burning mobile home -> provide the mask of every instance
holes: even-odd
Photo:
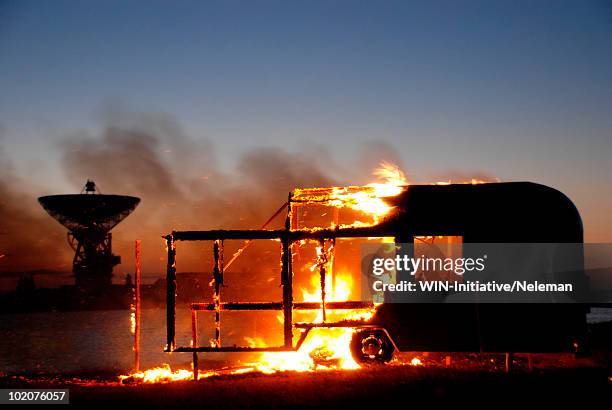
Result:
[[[167,352],[192,352],[194,367],[194,378],[198,378],[198,354],[205,352],[262,352],[263,356],[256,367],[261,371],[302,370],[318,364],[354,369],[364,363],[390,361],[395,350],[460,352],[531,352],[568,350],[580,340],[587,325],[583,305],[535,304],[505,305],[501,304],[377,303],[354,297],[362,262],[358,244],[369,243],[385,244],[434,243],[460,245],[466,243],[579,243],[583,241],[580,216],[571,201],[558,191],[533,183],[481,183],[477,181],[461,184],[408,185],[401,171],[389,166],[380,171],[387,182],[357,187],[295,189],[275,216],[286,211],[283,229],[244,230],[174,231],[165,237],[167,245]],[[234,261],[252,242],[258,240],[271,240],[280,242],[280,268],[281,300],[249,302],[223,301],[224,274]],[[215,289],[212,303],[191,303],[192,339],[188,346],[176,346],[176,269],[177,241],[210,241],[214,259],[211,286]],[[282,327],[282,344],[274,346],[255,344],[225,346],[222,342],[222,311],[278,311]],[[214,313],[214,336],[209,344],[198,342],[198,312]],[[317,292],[295,292],[295,279],[305,273],[317,286]],[[225,241],[246,241],[228,262],[223,261]],[[315,328],[331,331],[327,336],[313,335]]]

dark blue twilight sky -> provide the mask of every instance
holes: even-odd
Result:
[[[390,146],[413,181],[425,181],[452,173],[485,173],[506,180],[534,180],[565,191],[583,212],[588,240],[612,242],[612,1],[86,1],[0,1],[0,145],[20,175],[53,191],[76,190],[59,165],[60,150],[56,147],[67,134],[98,130],[109,108],[172,115],[188,136],[211,140],[221,165],[230,171],[241,153],[253,147],[281,145],[294,152],[306,144],[322,144],[339,163],[350,163],[369,140]]]

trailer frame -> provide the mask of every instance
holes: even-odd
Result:
[[[325,300],[325,268],[319,265],[319,272],[321,276],[321,302],[294,302],[293,297],[293,273],[291,251],[294,242],[306,240],[317,241],[322,244],[341,238],[350,238],[380,236],[380,228],[372,227],[320,229],[292,229],[292,203],[303,201],[293,199],[290,193],[289,199],[280,210],[287,208],[284,229],[270,230],[265,229],[251,230],[228,230],[174,231],[163,237],[166,241],[167,257],[166,282],[167,286],[166,305],[167,342],[164,352],[192,352],[194,381],[198,379],[198,353],[207,352],[289,352],[299,350],[311,331],[316,328],[375,328],[384,332],[391,338],[387,331],[362,320],[345,320],[327,323],[325,311],[330,310],[371,309],[375,306],[373,302],[355,301],[330,302]],[[282,291],[282,300],[269,302],[221,302],[225,266],[223,253],[225,240],[247,240],[247,245],[254,240],[279,240],[281,244],[280,256],[281,266],[280,275]],[[190,346],[176,346],[176,300],[177,292],[176,245],[177,241],[212,241],[214,263],[211,283],[213,290],[213,303],[191,303],[189,306],[191,313],[192,341]],[[222,311],[283,311],[283,344],[279,346],[256,347],[248,346],[222,346],[221,331],[221,315]],[[210,346],[200,346],[198,339],[198,315],[200,311],[215,312],[215,337],[211,341]],[[319,323],[296,323],[293,319],[293,310],[323,310],[323,321]],[[294,344],[294,329],[300,332],[297,340]]]

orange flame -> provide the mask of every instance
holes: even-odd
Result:
[[[136,328],[136,314],[132,304],[132,309],[130,313],[130,332],[133,336],[135,334]]]
[[[353,359],[350,349],[350,343],[354,330],[350,328],[323,328],[313,330],[299,350],[295,352],[264,352],[254,365],[255,370],[265,373],[272,373],[280,371],[292,371],[305,372],[320,369],[357,369],[361,367]],[[335,280],[335,287],[331,289],[331,275],[326,276],[326,289],[328,289],[327,301],[345,301],[349,299],[352,286],[352,279],[350,275],[340,273]],[[312,302],[320,302],[319,278],[314,274],[311,279],[312,291],[302,288],[302,294],[305,301]],[[375,309],[354,309],[342,314],[344,319],[367,320],[374,314]],[[247,338],[248,343],[253,347],[265,346],[260,339]],[[312,323],[320,323],[324,320],[320,310]]]
[[[406,177],[399,167],[383,161],[374,172],[379,181],[360,187],[343,187],[298,189],[294,190],[294,199],[307,204],[315,203],[338,208],[348,207],[372,219],[371,224],[376,224],[383,217],[390,213],[393,207],[385,202],[384,198],[396,196],[405,190],[408,185]],[[318,368],[356,369],[361,366],[353,359],[350,349],[350,342],[354,332],[353,328],[319,328],[311,332],[298,352],[263,353],[254,366],[257,370],[266,373],[289,370],[296,371],[312,371]],[[302,289],[303,300],[307,302],[321,302],[321,281],[318,271],[322,268],[326,269],[325,284],[326,301],[349,301],[353,287],[353,279],[350,273],[344,272],[338,273],[332,272],[334,264],[330,263],[333,246],[327,249],[323,246],[316,247],[316,259],[310,268],[311,274],[309,289]],[[339,320],[368,320],[375,314],[375,309],[359,309],[327,313]],[[249,338],[248,342],[253,346],[264,346],[261,340]],[[319,311],[313,323],[323,323],[323,312]],[[356,221],[352,226],[364,224]]]
[[[404,173],[397,166],[383,161],[373,173],[380,181],[361,186],[295,189],[293,193],[293,200],[307,204],[317,204],[340,208],[349,208],[362,213],[364,216],[368,216],[372,219],[372,223],[355,222],[350,226],[357,226],[377,224],[380,220],[391,212],[394,207],[385,202],[385,198],[397,196],[407,188],[408,183]]]
[[[173,371],[168,364],[161,365],[163,366],[143,371],[137,372],[132,374],[119,376],[120,382],[125,382],[130,380],[145,383],[164,383],[183,380],[189,380],[193,378],[193,372],[188,370],[179,370]]]

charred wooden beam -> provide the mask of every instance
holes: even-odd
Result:
[[[221,298],[220,289],[223,282],[223,240],[216,240],[213,246],[214,260],[213,280],[214,282],[214,296],[213,294],[215,310],[215,337],[214,342],[216,347],[221,347],[221,335],[220,298]]]
[[[374,307],[374,304],[371,302],[357,301],[340,301],[338,302],[330,301],[325,303],[328,310],[343,310],[350,309],[348,310],[359,309],[366,309]],[[321,309],[321,302],[299,302],[294,304],[294,309],[301,310],[314,310]]]
[[[293,346],[293,275],[291,263],[292,262],[291,243],[289,236],[291,229],[291,215],[292,211],[291,206],[292,194],[289,193],[287,204],[289,204],[287,215],[285,219],[285,230],[282,238],[281,272],[281,283],[283,290],[283,312],[284,346],[288,348]]]
[[[197,311],[193,310],[191,312],[192,334],[192,347],[198,347],[197,326]],[[193,360],[193,374],[194,380],[198,381],[199,374],[198,352],[194,351],[192,356]]]
[[[283,302],[226,302],[219,305],[220,311],[250,311],[283,310]],[[327,310],[343,310],[366,309],[374,307],[373,302],[351,301],[344,301],[342,302],[327,302],[326,305]],[[321,309],[321,302],[297,302],[292,305],[294,310],[317,310]],[[190,309],[200,311],[214,311],[216,307],[215,303],[210,304],[206,303],[192,303]]]
[[[210,230],[208,231],[173,231],[172,235],[174,236],[175,240],[182,241],[195,241],[208,240],[212,241],[221,239],[236,240],[263,239],[279,239],[285,235],[285,230]]]
[[[166,294],[167,306],[166,318],[167,324],[167,340],[166,351],[169,352],[173,351],[176,345],[175,330],[176,298],[176,249],[173,235],[168,235],[164,238],[166,239],[167,253],[167,271],[166,280],[167,290]]]
[[[327,254],[325,248],[325,240],[319,240],[319,244],[320,248],[319,254],[317,262],[319,268],[320,282],[321,305],[321,309],[323,322],[327,321],[326,320],[326,266],[328,262],[327,258]]]
[[[135,240],[135,276],[134,299],[134,345],[135,363],[134,367],[136,372],[140,370],[140,348],[141,326],[141,257],[140,259],[141,244],[141,240]]]
[[[279,239],[288,238],[290,242],[293,242],[305,239],[318,240],[337,238],[382,237],[386,237],[395,236],[396,232],[384,225],[375,225],[377,226],[367,227],[343,228],[339,227],[331,229],[309,229],[305,228],[301,229],[265,230],[219,230],[197,231],[172,231],[172,235],[176,241],[193,241],[236,240]]]
[[[315,323],[309,322],[299,322],[294,324],[295,327],[301,329],[324,328],[335,328],[366,327],[377,327],[374,325],[368,324],[367,322],[356,320],[342,320],[344,321],[332,322]]]
[[[247,311],[270,310],[282,310],[283,304],[282,302],[226,302],[220,304],[219,308],[223,311]],[[191,310],[206,311],[214,311],[216,307],[215,303],[210,304],[206,303],[191,303]]]
[[[233,346],[218,347],[206,346],[191,347],[187,346],[184,346],[175,348],[174,352],[282,352],[295,351],[296,349],[292,347],[279,346],[267,347],[255,347]]]
[[[291,241],[299,241],[304,239],[319,240],[324,240],[336,238],[356,238],[379,237],[388,237],[395,236],[395,232],[383,225],[376,225],[369,227],[357,227],[353,228],[349,227],[341,227],[321,229],[306,229],[292,230],[289,235]]]

